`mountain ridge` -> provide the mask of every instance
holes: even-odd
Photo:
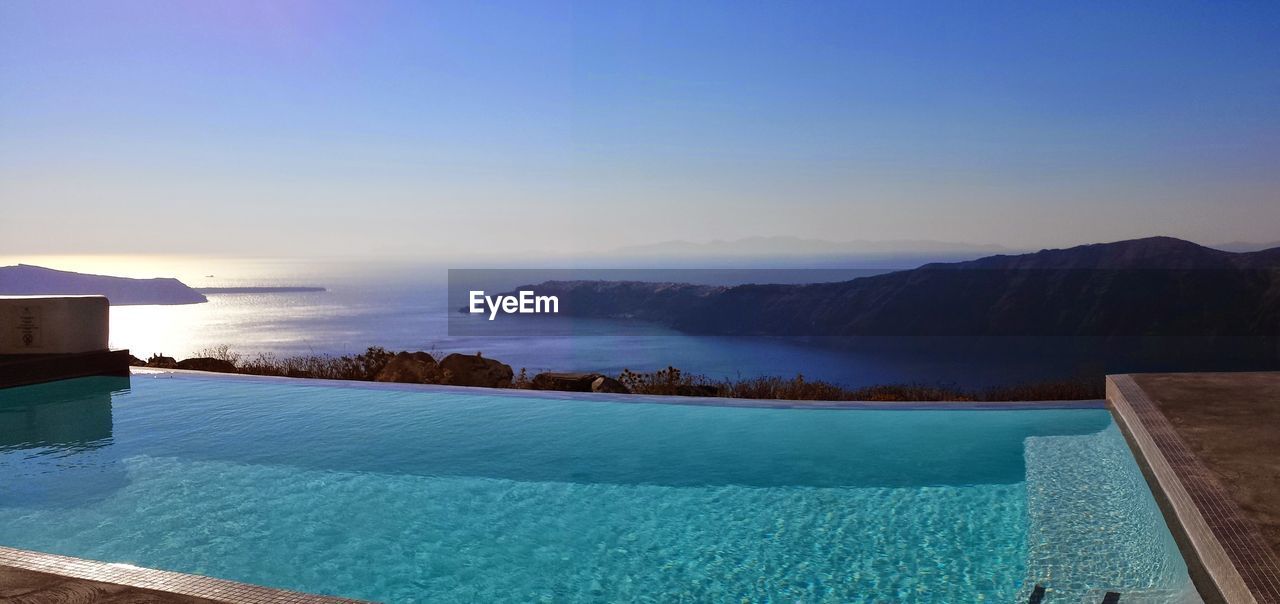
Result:
[[[1170,335],[1276,335],[1280,315],[1280,248],[1244,253],[1226,252],[1170,237],[1155,237],[1012,255],[997,255],[964,262],[927,264],[916,268],[839,282],[799,285],[753,284],[724,287],[628,282],[547,282],[531,286],[540,295],[559,295],[563,314],[586,317],[639,319],[659,323],[687,333],[706,335],[827,336],[881,335],[912,336],[1074,335],[1079,336]]]
[[[193,304],[207,302],[206,297],[175,278],[159,278],[141,279],[72,272],[25,264],[0,267],[0,295],[105,295],[112,305],[170,305]]]
[[[911,255],[938,253],[954,254],[963,253],[991,253],[1013,251],[1006,247],[992,244],[976,244],[927,240],[857,240],[839,241],[791,236],[756,236],[729,240],[718,239],[705,242],[678,240],[620,247],[609,251],[609,255],[626,256],[631,255],[660,257],[698,255],[711,257],[734,256],[744,257],[771,256]]]
[[[1261,268],[1280,265],[1280,247],[1247,252],[1230,252],[1167,236],[1158,236],[1116,242],[1088,244],[1066,248],[1052,248],[1024,254],[1011,255],[1003,254],[953,263],[930,263],[929,267],[973,268],[1100,269],[1206,269]]]

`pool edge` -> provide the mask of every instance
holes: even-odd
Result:
[[[892,410],[949,409],[956,410],[993,409],[1107,409],[1105,399],[1030,401],[836,401],[736,398],[582,392],[384,382],[274,376],[141,367],[132,367],[131,377],[164,376],[199,379],[320,386],[371,390],[463,394],[592,402],[634,403],[776,409],[875,409]]]
[[[369,604],[365,601],[286,590],[191,574],[106,562],[0,546],[0,568],[10,568],[58,576],[86,582],[103,583],[218,602],[252,602],[256,604]]]
[[[1125,437],[1179,547],[1195,587],[1207,604],[1258,604],[1258,600],[1223,543],[1210,525],[1188,489],[1195,489],[1203,498],[1213,500],[1216,516],[1243,516],[1239,509],[1223,491],[1223,487],[1213,479],[1211,473],[1196,459],[1173,429],[1168,420],[1129,374],[1106,376],[1106,403]],[[1234,534],[1237,556],[1243,548],[1247,553],[1262,543],[1249,543],[1249,534]],[[1177,457],[1178,469],[1168,460],[1166,450]],[[1153,432],[1166,447],[1161,447]]]

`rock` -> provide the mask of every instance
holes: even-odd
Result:
[[[441,375],[440,366],[432,356],[424,352],[398,352],[375,377],[373,381],[382,382],[413,383],[439,383]]]
[[[531,388],[537,390],[544,390],[580,392],[629,393],[629,389],[618,380],[596,373],[572,372],[544,372],[536,375],[529,384]]]
[[[483,358],[479,355],[467,355],[455,353],[447,356],[440,362],[439,366],[444,375],[443,383],[455,385],[502,388],[511,388],[513,374],[511,367],[495,360]]]
[[[537,390],[546,390],[580,392],[591,392],[594,381],[602,376],[596,373],[573,373],[545,372],[535,375],[530,384],[531,388]]]
[[[142,367],[147,365],[147,362],[140,359],[133,355],[129,355],[129,365],[135,367]]]
[[[176,369],[228,373],[236,373],[237,370],[234,364],[228,361],[220,359],[205,357],[188,358],[176,363]]]
[[[172,357],[157,355],[152,355],[145,364],[146,367],[157,368],[173,369],[177,368],[177,361]]]
[[[591,392],[629,394],[630,390],[620,381],[606,376],[600,376],[591,383]]]

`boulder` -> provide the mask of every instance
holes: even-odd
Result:
[[[514,374],[511,367],[495,360],[483,358],[480,354],[468,355],[455,353],[447,356],[440,362],[439,366],[444,376],[443,383],[462,386],[471,386],[501,388],[510,388]]]
[[[629,394],[630,390],[620,381],[606,376],[599,376],[591,383],[591,392],[610,393]]]
[[[152,355],[145,364],[146,367],[157,368],[173,369],[177,368],[177,361],[172,357],[157,355]]]
[[[373,381],[382,382],[413,383],[439,383],[441,375],[441,370],[435,359],[430,355],[424,352],[398,352],[375,377]]]
[[[546,390],[580,392],[591,392],[593,384],[597,378],[604,377],[597,373],[549,372],[536,374],[530,384],[531,388],[537,390]]]
[[[228,361],[220,359],[204,357],[191,358],[185,359],[176,363],[176,369],[229,373],[236,373],[237,370],[234,364]]]

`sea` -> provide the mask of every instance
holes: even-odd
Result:
[[[660,326],[582,319],[570,335],[548,335],[538,332],[475,335],[449,327],[459,310],[448,289],[449,266],[417,262],[134,256],[28,257],[18,261],[66,270],[135,277],[175,276],[192,287],[322,287],[325,291],[207,294],[207,304],[112,306],[109,343],[144,359],[155,353],[180,358],[205,355],[220,347],[243,356],[340,355],[358,353],[372,346],[438,354],[478,352],[532,375],[542,371],[643,372],[672,367],[713,378],[739,379],[761,376],[802,377],[854,387],[891,384],[925,385],[974,389],[1058,380],[1099,379],[1106,373],[1141,371],[1268,369],[1276,367],[1277,350],[1264,343],[1260,357],[1212,353],[1203,344],[1071,340],[1067,338],[819,338],[686,335]],[[680,280],[722,285],[749,282],[803,282],[840,280],[891,269],[838,267],[794,269],[775,267],[766,271],[725,268],[696,271],[674,268],[669,275],[650,273],[651,280]],[[1192,350],[1195,354],[1164,355],[1168,350]]]

